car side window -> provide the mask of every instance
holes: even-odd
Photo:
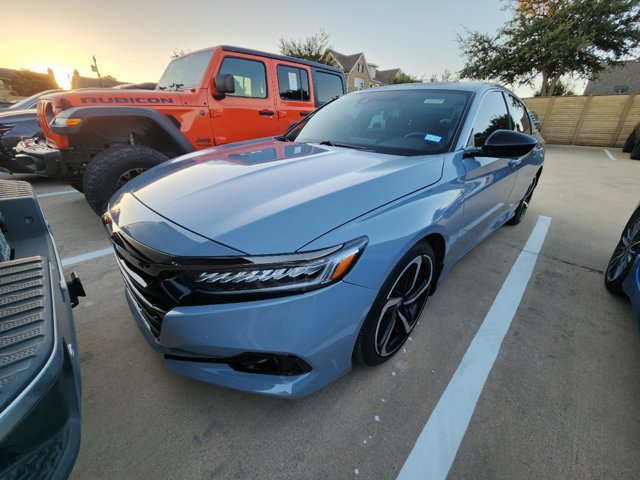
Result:
[[[284,100],[301,101],[309,101],[310,97],[308,74],[306,70],[282,65],[277,66],[278,81],[280,97]]]
[[[509,117],[506,104],[502,93],[497,91],[491,91],[483,99],[476,115],[473,125],[473,129],[467,146],[479,147],[483,146],[488,136],[496,130],[501,129],[510,129]]]
[[[525,106],[517,99],[513,95],[507,95],[509,109],[511,116],[513,130],[530,135],[532,133],[531,128],[530,119]]]
[[[235,92],[227,95],[231,96],[253,98],[267,98],[267,88],[266,71],[265,66],[262,62],[233,57],[226,57],[223,61],[218,74],[231,74],[234,78],[235,88]]]
[[[316,106],[320,106],[344,94],[342,78],[334,74],[316,71],[314,74],[314,81],[316,101]]]

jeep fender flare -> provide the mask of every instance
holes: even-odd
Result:
[[[189,153],[195,150],[192,145],[172,119],[157,110],[141,107],[113,106],[102,106],[98,107],[73,107],[60,112],[50,124],[51,131],[57,134],[69,136],[80,135],[86,132],[86,127],[95,121],[117,119],[118,124],[126,125],[127,119],[138,125],[142,123],[153,125],[163,133],[167,135],[168,139],[181,151],[178,153]],[[67,120],[73,118],[81,121],[74,125],[67,126]]]

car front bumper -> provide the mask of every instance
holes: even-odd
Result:
[[[350,370],[353,350],[358,332],[376,296],[377,291],[342,281],[328,287],[303,294],[264,300],[204,306],[176,307],[165,315],[159,337],[155,338],[145,319],[137,299],[127,286],[126,295],[132,314],[149,344],[156,350],[164,354],[169,368],[177,374],[225,387],[267,395],[296,398],[308,395],[335,380]],[[224,361],[246,353],[286,355],[300,359],[311,367],[311,371],[293,375],[278,375],[238,371]]]

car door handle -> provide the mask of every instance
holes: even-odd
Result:
[[[521,159],[513,158],[515,159],[510,159],[509,158],[508,163],[511,168],[515,168],[516,167],[520,164],[522,160]]]
[[[260,115],[267,116],[273,116],[274,114],[274,112],[270,110],[261,110],[257,113]]]
[[[303,117],[308,115],[312,112],[305,111],[301,111],[299,112],[300,116],[304,116]]]

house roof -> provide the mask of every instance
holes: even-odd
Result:
[[[390,84],[398,73],[400,72],[400,68],[393,68],[395,69],[381,70],[377,70],[376,73],[375,80],[384,84]]]
[[[640,93],[640,59],[625,61],[624,66],[609,68],[593,80],[589,80],[583,94],[585,95],[600,94],[615,94],[615,87],[627,85],[629,89],[622,93]]]
[[[346,72],[350,72],[355,65],[363,54],[363,52],[358,53],[350,55],[345,55],[338,52],[334,50],[328,50],[334,57],[340,65]]]

